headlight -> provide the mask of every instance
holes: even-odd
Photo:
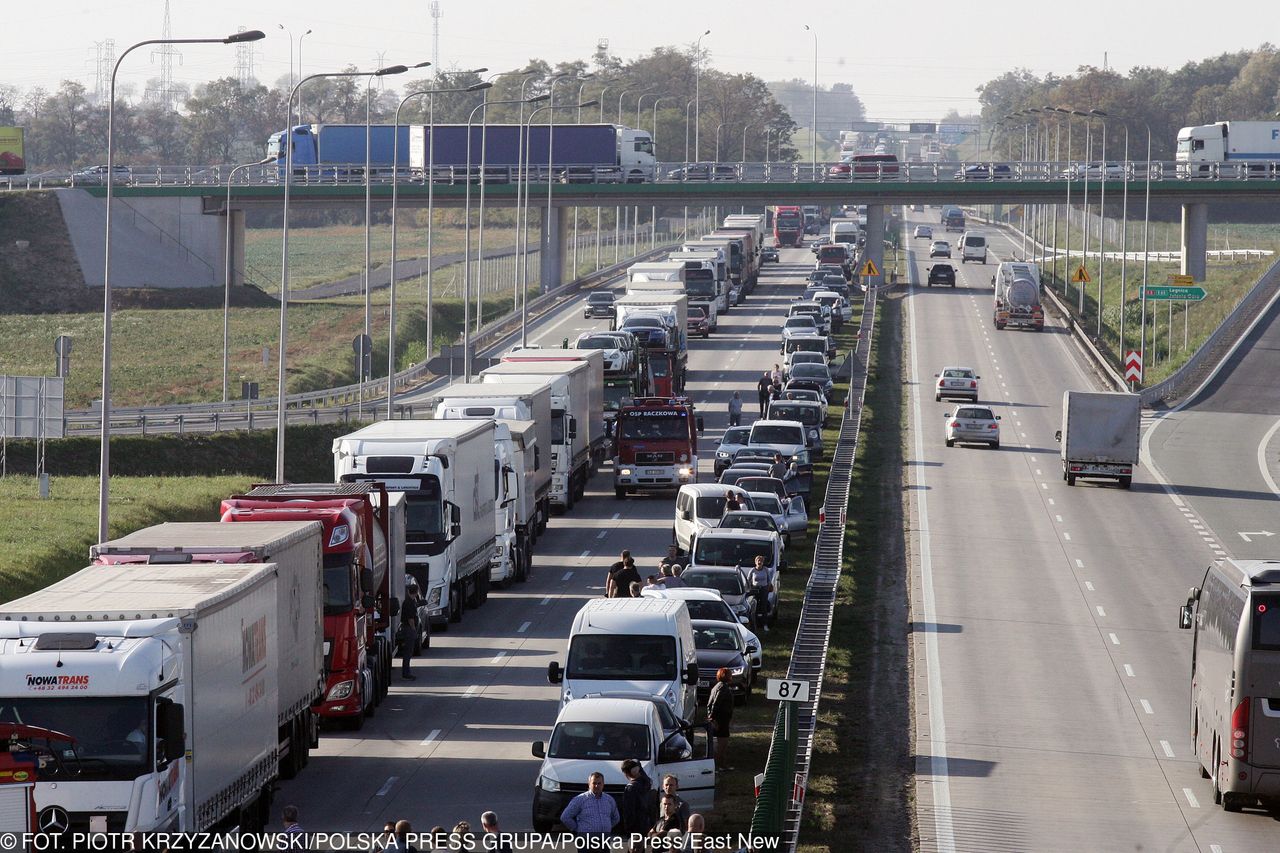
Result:
[[[331,548],[345,543],[350,539],[351,533],[348,525],[344,524],[335,527],[332,532],[327,547]]]
[[[809,437],[812,439],[816,439],[819,435],[817,429],[810,429],[809,432]]]
[[[442,587],[435,587],[430,591],[428,599],[428,606],[434,608],[440,605],[442,594]]]
[[[731,669],[731,674],[735,676],[740,676],[744,674],[746,667],[742,666],[740,667],[735,667]]]
[[[618,473],[622,476],[629,476],[632,474],[632,470],[628,468],[622,468]]]
[[[684,462],[688,461],[688,455],[684,453],[681,453],[678,459],[679,462]]]
[[[354,688],[354,680],[347,680],[337,684],[330,689],[326,697],[327,701],[338,701],[346,699],[352,695]]]
[[[721,459],[726,459],[730,458],[730,453],[723,451],[717,451],[716,456]]]
[[[745,604],[738,604],[732,606],[732,610],[737,613],[746,613],[748,610],[748,606]]]
[[[555,793],[560,791],[560,783],[556,780],[542,774],[539,779],[539,785],[542,790],[546,792]]]
[[[685,466],[678,469],[678,475],[682,477],[688,477],[692,476],[692,470],[689,466]]]

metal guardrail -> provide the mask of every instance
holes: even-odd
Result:
[[[274,428],[278,412],[277,398],[273,397],[250,402],[236,401],[125,408],[112,407],[112,430],[138,430],[142,432],[204,432],[234,429]],[[362,406],[372,412],[384,400],[387,381],[385,377],[378,380],[286,396],[286,423],[317,423],[324,419],[349,417]],[[678,245],[672,242],[573,280],[529,301],[527,308],[531,320],[536,320],[578,291],[614,277],[631,265],[673,250]],[[476,352],[498,345],[517,328],[524,311],[512,311],[493,321],[471,338]],[[90,409],[66,413],[64,420],[64,433],[69,436],[94,433],[100,428],[101,418],[97,411]],[[415,390],[432,376],[427,360],[395,373],[395,382],[398,394]]]
[[[1152,182],[1248,182],[1280,180],[1280,161],[1201,163],[1138,160],[1121,162],[1082,161],[848,162],[660,162],[651,167],[612,168],[589,164],[557,164],[554,168],[486,166],[485,183],[510,185],[527,179],[530,183],[615,184],[622,182],[692,183],[856,183],[864,181],[887,183],[1037,183],[1069,181],[1145,183],[1149,175]],[[117,167],[116,187],[207,187],[225,189],[232,165]],[[37,175],[0,177],[0,190],[37,190],[64,187],[104,187],[105,175],[95,172],[45,172]],[[347,164],[295,165],[294,185],[364,185],[364,163]],[[278,186],[282,181],[281,169],[274,164],[239,170],[232,176],[231,187]],[[433,173],[437,185],[480,183],[480,167],[437,166]],[[400,184],[425,184],[424,170],[403,165],[395,172]],[[369,175],[371,185],[391,185],[393,177],[390,167],[377,167]]]
[[[751,824],[752,833],[781,834],[781,850],[795,853],[803,810],[804,793],[811,765],[818,708],[822,691],[838,584],[842,568],[846,517],[853,467],[858,444],[867,383],[869,358],[874,335],[877,304],[877,288],[869,288],[865,296],[857,346],[848,357],[851,379],[838,438],[833,451],[812,565],[787,672],[787,679],[807,681],[811,685],[809,701],[801,703],[781,702],[765,767],[764,779]]]

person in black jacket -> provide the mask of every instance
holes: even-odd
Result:
[[[765,413],[766,407],[769,400],[773,382],[772,377],[769,371],[765,371],[761,379],[757,381],[759,406],[759,412],[762,417]]]
[[[734,708],[734,701],[731,683],[732,674],[728,668],[722,666],[717,672],[716,682],[709,695],[707,706],[708,721],[711,725],[715,741],[715,763],[717,772],[734,769],[727,766],[727,752],[730,729]]]
[[[656,816],[653,811],[654,800],[652,782],[644,771],[639,761],[635,759],[627,759],[622,762],[621,769],[623,774],[628,780],[621,799],[621,831],[625,834],[637,833],[646,834],[655,825]]]

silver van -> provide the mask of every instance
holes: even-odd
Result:
[[[1231,813],[1249,805],[1273,805],[1280,801],[1280,561],[1227,560],[1209,567],[1200,587],[1193,587],[1179,615],[1179,628],[1193,630],[1191,673],[1190,720],[1193,742],[1202,777],[1210,779],[1215,802]]]

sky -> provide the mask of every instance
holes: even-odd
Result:
[[[954,108],[962,113],[978,110],[976,87],[1007,70],[1022,67],[1036,73],[1068,74],[1081,65],[1110,66],[1123,72],[1134,66],[1177,67],[1191,60],[1259,46],[1237,16],[1197,14],[1190,4],[1173,0],[1154,15],[1148,2],[1080,0],[1058,13],[1012,0],[983,0],[974,4],[917,0],[907,3],[832,3],[793,8],[776,0],[720,0],[621,2],[439,0],[440,65],[447,69],[487,67],[494,71],[521,68],[531,57],[555,62],[591,58],[599,41],[607,38],[609,53],[626,61],[662,45],[688,47],[708,28],[702,42],[712,66],[727,72],[751,72],[766,80],[814,77],[815,39],[819,83],[848,82],[861,97],[873,121],[932,121]],[[329,0],[269,4],[256,0],[169,0],[173,38],[221,37],[242,28],[263,30],[268,37],[253,46],[253,76],[270,84],[289,75],[291,58],[308,74],[352,66],[363,68],[433,59],[430,0],[383,0],[375,5]],[[0,38],[0,83],[54,90],[62,79],[76,79],[94,90],[99,44],[113,38],[117,56],[130,44],[162,36],[166,0],[47,0],[14,4]],[[194,84],[236,73],[236,47],[217,44],[183,46],[173,62],[174,81]],[[132,52],[118,72],[121,91],[143,92],[147,80],[159,76],[160,58],[150,46]],[[1063,20],[1078,24],[1067,32],[1059,28]]]

